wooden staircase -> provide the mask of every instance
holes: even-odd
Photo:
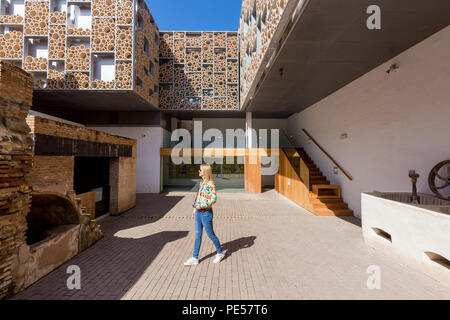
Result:
[[[341,190],[339,185],[331,185],[330,183],[303,148],[297,148],[297,152],[300,156],[301,160],[306,164],[309,172],[309,200],[313,209],[313,213],[319,216],[353,216],[353,210],[349,209],[347,202],[346,204],[341,196]]]

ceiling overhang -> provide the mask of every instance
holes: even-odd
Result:
[[[62,108],[73,111],[160,111],[137,93],[131,90],[85,90],[81,89],[77,90],[51,89],[35,89],[33,96],[33,105],[32,110],[41,111],[57,110]]]
[[[286,117],[305,109],[416,44],[442,29],[450,24],[450,0],[435,0],[431,1],[417,0],[311,0],[306,5],[297,22],[292,26],[291,31],[270,65],[253,84],[256,88],[251,100],[246,105],[245,110],[268,116]],[[367,25],[368,14],[366,9],[371,5],[378,5],[381,10],[381,30],[368,30]]]

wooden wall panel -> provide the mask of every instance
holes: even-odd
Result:
[[[244,173],[244,177],[245,193],[261,193],[261,163],[259,155],[258,149],[247,149],[245,157]]]
[[[291,164],[286,154],[283,150],[280,150],[279,157],[279,171],[276,178],[276,191],[293,201],[307,210],[313,212],[313,208],[309,200],[309,188],[301,181],[300,176],[300,172],[297,173],[294,168]]]
[[[80,204],[81,207],[85,207],[87,213],[91,214],[91,219],[95,219],[95,213],[96,203],[95,199],[96,193],[95,191],[91,191],[86,193],[76,195],[76,198],[80,198],[81,201]]]

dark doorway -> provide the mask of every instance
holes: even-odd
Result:
[[[74,189],[77,195],[78,194],[84,193],[92,191],[96,191],[96,205],[95,216],[97,217],[109,212],[110,194],[110,183],[109,179],[110,167],[110,158],[102,157],[75,157],[74,178]]]

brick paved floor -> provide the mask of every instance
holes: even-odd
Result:
[[[358,218],[316,217],[274,192],[270,191],[260,195],[221,193],[214,209],[214,228],[226,252],[226,257],[218,266],[212,263],[215,253],[212,243],[204,233],[199,266],[185,267],[182,263],[192,255],[194,234],[191,213],[194,193],[172,193],[164,195],[138,195],[137,207],[120,216],[106,218],[99,222],[107,236],[92,247],[72,259],[12,299],[359,299],[450,299],[450,289],[424,274],[405,265],[403,261],[387,252],[375,251],[364,244]],[[366,272],[369,265],[380,265],[382,279],[381,290],[368,290],[366,284],[368,276]],[[66,270],[69,265],[78,265],[81,269],[81,290],[68,290],[66,286],[67,275]]]

